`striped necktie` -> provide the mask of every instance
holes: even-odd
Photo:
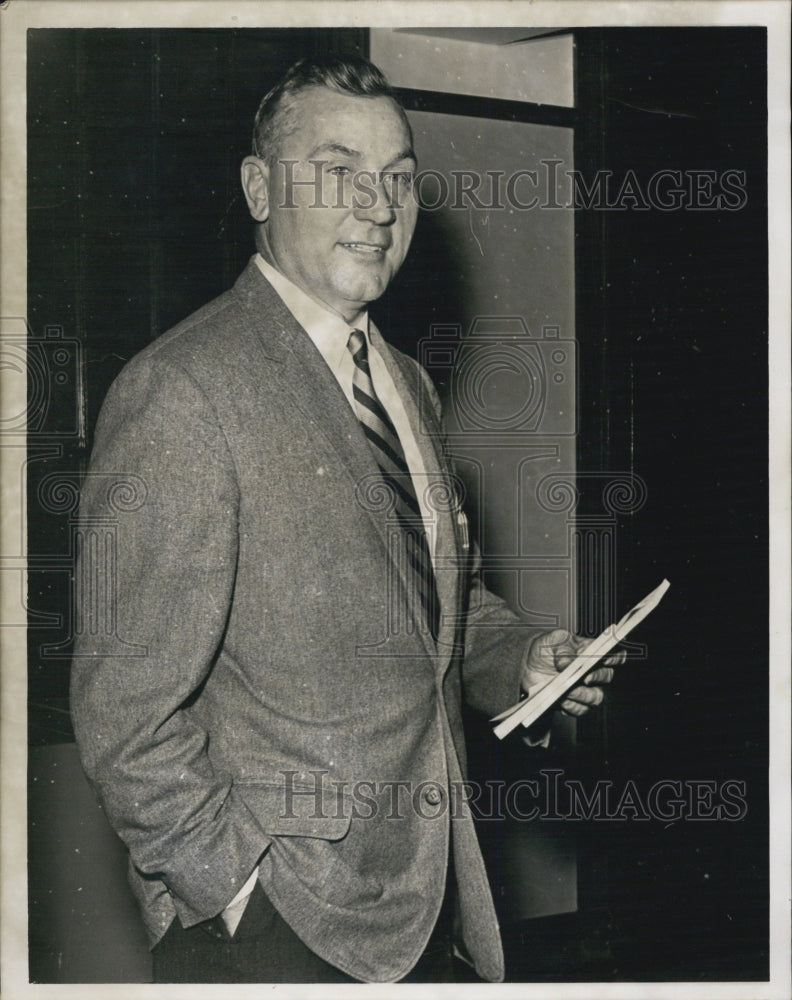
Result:
[[[405,540],[409,578],[418,600],[412,602],[414,608],[421,608],[421,625],[437,640],[439,624],[439,603],[434,572],[423,520],[412,480],[401,443],[395,428],[375,392],[370,373],[366,336],[356,328],[351,334],[347,345],[354,359],[353,392],[356,414],[373,452],[383,478],[395,498],[394,507]]]

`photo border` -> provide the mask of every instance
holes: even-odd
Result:
[[[766,25],[768,29],[769,243],[770,303],[770,550],[772,557],[770,588],[770,766],[771,926],[769,983],[642,983],[500,984],[474,987],[477,996],[495,989],[498,997],[543,998],[663,998],[707,1000],[782,1000],[790,995],[790,732],[789,719],[790,503],[790,305],[789,6],[782,0],[735,2],[606,2],[441,2],[322,2],[306,0],[273,3],[194,0],[140,0],[124,4],[102,0],[8,0],[0,5],[0,135],[2,139],[0,202],[0,317],[26,317],[26,212],[25,32],[33,27],[255,27],[540,26],[544,27],[621,26]],[[27,979],[26,772],[27,753],[25,629],[12,626],[0,629],[0,698],[2,779],[0,865],[0,950],[3,995],[9,1000],[55,996],[62,998],[216,998],[217,986],[167,986],[128,984],[28,984]],[[26,451],[23,440],[0,447],[2,529],[0,563],[25,555],[19,549],[24,521],[24,498],[18,490]],[[25,410],[24,380],[2,370],[0,384],[3,415]],[[274,996],[347,998],[349,987],[272,985]],[[360,991],[378,998],[403,995],[404,985],[361,985]],[[468,996],[469,986],[405,987],[419,993]],[[261,996],[261,987],[223,986],[230,997]],[[20,595],[0,591],[0,621]]]

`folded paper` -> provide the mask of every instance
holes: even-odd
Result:
[[[668,579],[664,581],[643,600],[629,611],[618,623],[609,626],[595,639],[562,671],[553,677],[549,677],[546,683],[534,685],[529,689],[528,698],[517,703],[489,721],[500,723],[493,729],[496,736],[501,740],[521,723],[526,727],[530,726],[569,690],[578,684],[600,659],[606,655],[655,609],[670,586]]]

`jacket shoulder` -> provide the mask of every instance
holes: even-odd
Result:
[[[156,338],[125,365],[117,379],[122,381],[156,373],[162,378],[166,372],[180,371],[202,386],[209,388],[225,381],[224,377],[240,377],[249,366],[253,356],[262,346],[252,332],[251,311],[255,302],[255,314],[260,323],[270,312],[273,316],[278,312],[274,293],[253,264],[248,266],[233,287],[206,304]]]
[[[130,365],[143,366],[160,363],[181,365],[189,368],[198,358],[208,353],[214,357],[219,357],[233,349],[236,342],[245,329],[241,308],[232,288],[206,304],[159,336],[131,360]]]

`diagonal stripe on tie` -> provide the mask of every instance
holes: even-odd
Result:
[[[353,392],[356,414],[379,467],[384,481],[393,491],[395,498],[394,509],[402,530],[409,567],[409,575],[422,609],[422,623],[436,640],[439,626],[439,603],[432,561],[420,508],[398,433],[376,394],[370,372],[366,339],[361,330],[353,330],[349,338],[348,347],[354,359]]]
[[[376,427],[370,426],[367,419],[360,421],[362,425],[364,432],[371,443],[378,450],[383,453],[388,462],[393,468],[393,473],[397,475],[408,475],[409,471],[403,460],[399,446],[393,441],[389,442],[384,439]]]
[[[390,437],[398,438],[396,430],[387,414],[381,405],[378,399],[372,398],[357,385],[353,385],[353,392],[355,399],[359,402],[377,418],[380,423],[387,429]]]

